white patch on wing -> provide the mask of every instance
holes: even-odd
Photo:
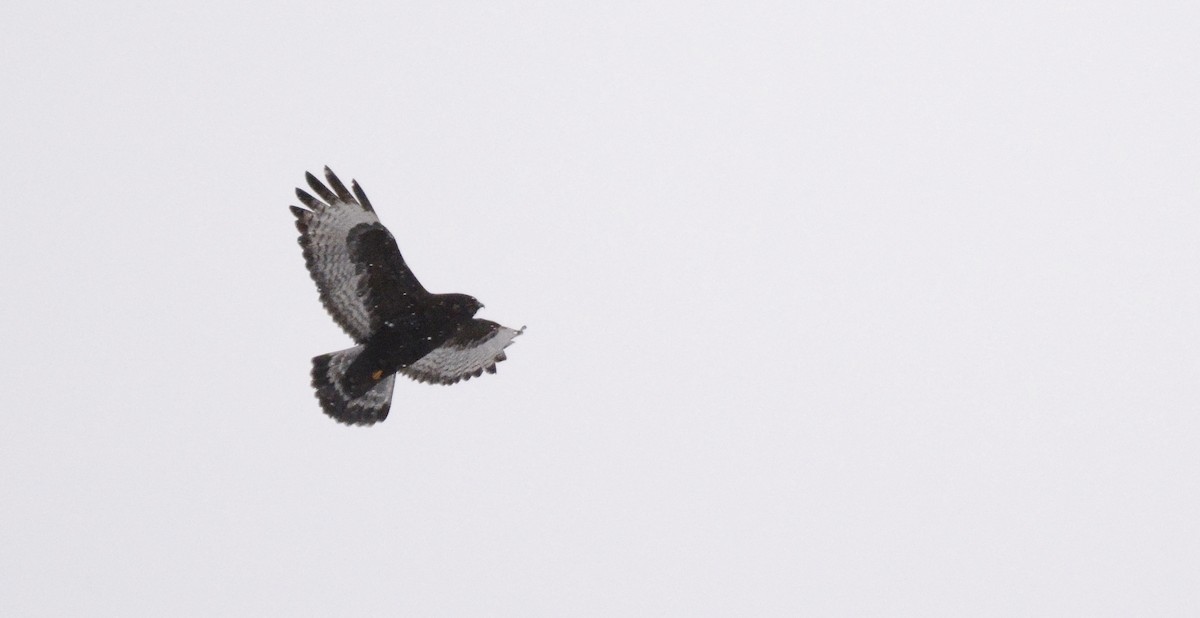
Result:
[[[346,240],[350,230],[363,223],[371,224],[380,222],[375,213],[366,210],[356,202],[336,200],[331,204],[314,213],[309,225],[308,236],[314,258],[314,269],[319,275],[332,303],[345,319],[348,333],[357,340],[365,339],[371,334],[370,314],[359,291],[364,274],[357,273],[356,265],[349,254]]]
[[[408,377],[419,382],[450,385],[474,377],[482,376],[482,372],[495,373],[497,363],[506,359],[504,349],[512,343],[513,339],[524,331],[524,327],[519,330],[498,326],[487,337],[458,344],[447,342],[409,366],[399,371]]]

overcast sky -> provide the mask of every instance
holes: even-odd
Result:
[[[1194,616],[1200,614],[1200,69],[1200,10],[1194,2],[432,3],[53,2],[9,2],[0,44],[0,169],[4,169],[0,322],[0,614],[7,616],[648,615]],[[341,427],[322,414],[308,382],[310,357],[351,345],[323,310],[304,266],[288,206],[305,173],[326,166],[361,183],[418,277],[431,291],[471,293],[487,305],[479,316],[526,330],[495,375],[447,388],[398,381],[389,420],[371,428]]]

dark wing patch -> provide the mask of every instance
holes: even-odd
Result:
[[[365,302],[370,314],[370,329],[373,334],[384,328],[384,321],[406,320],[416,313],[420,304],[431,297],[408,268],[393,237],[381,223],[362,223],[349,231],[346,241],[350,256],[356,265],[357,293]]]
[[[461,327],[448,341],[414,363],[400,370],[405,376],[420,382],[449,385],[488,373],[495,373],[497,363],[507,359],[504,351],[524,330],[524,326],[519,330],[509,328],[487,320],[473,319]]]
[[[358,342],[363,342],[371,335],[377,314],[364,293],[371,286],[366,281],[367,277],[376,276],[415,294],[425,292],[405,264],[389,232],[383,227],[361,188],[353,181],[351,193],[327,166],[324,171],[328,187],[310,173],[306,174],[307,184],[318,197],[296,188],[297,199],[309,209],[292,206],[307,267],[318,288],[322,303],[340,327]],[[376,233],[360,235],[355,247],[351,247],[350,232],[363,224]],[[375,262],[360,262],[364,255]],[[394,286],[390,292],[399,292],[400,288]],[[386,276],[379,270],[391,270]]]

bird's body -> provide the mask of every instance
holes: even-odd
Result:
[[[382,224],[358,184],[352,181],[353,195],[328,168],[324,169],[329,188],[309,173],[306,181],[319,199],[298,188],[297,197],[309,210],[292,206],[307,266],[326,309],[358,346],[313,358],[313,384],[324,411],[341,423],[367,425],[384,420],[389,412],[395,373],[401,373],[417,381],[448,384],[495,372],[496,363],[506,359],[503,351],[521,331],[472,317],[483,305],[466,294],[432,294],[425,289],[407,267],[392,235]]]

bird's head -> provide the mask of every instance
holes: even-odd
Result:
[[[447,294],[447,304],[454,313],[464,316],[468,318],[473,317],[478,310],[483,308],[483,304],[473,297],[465,294]]]

